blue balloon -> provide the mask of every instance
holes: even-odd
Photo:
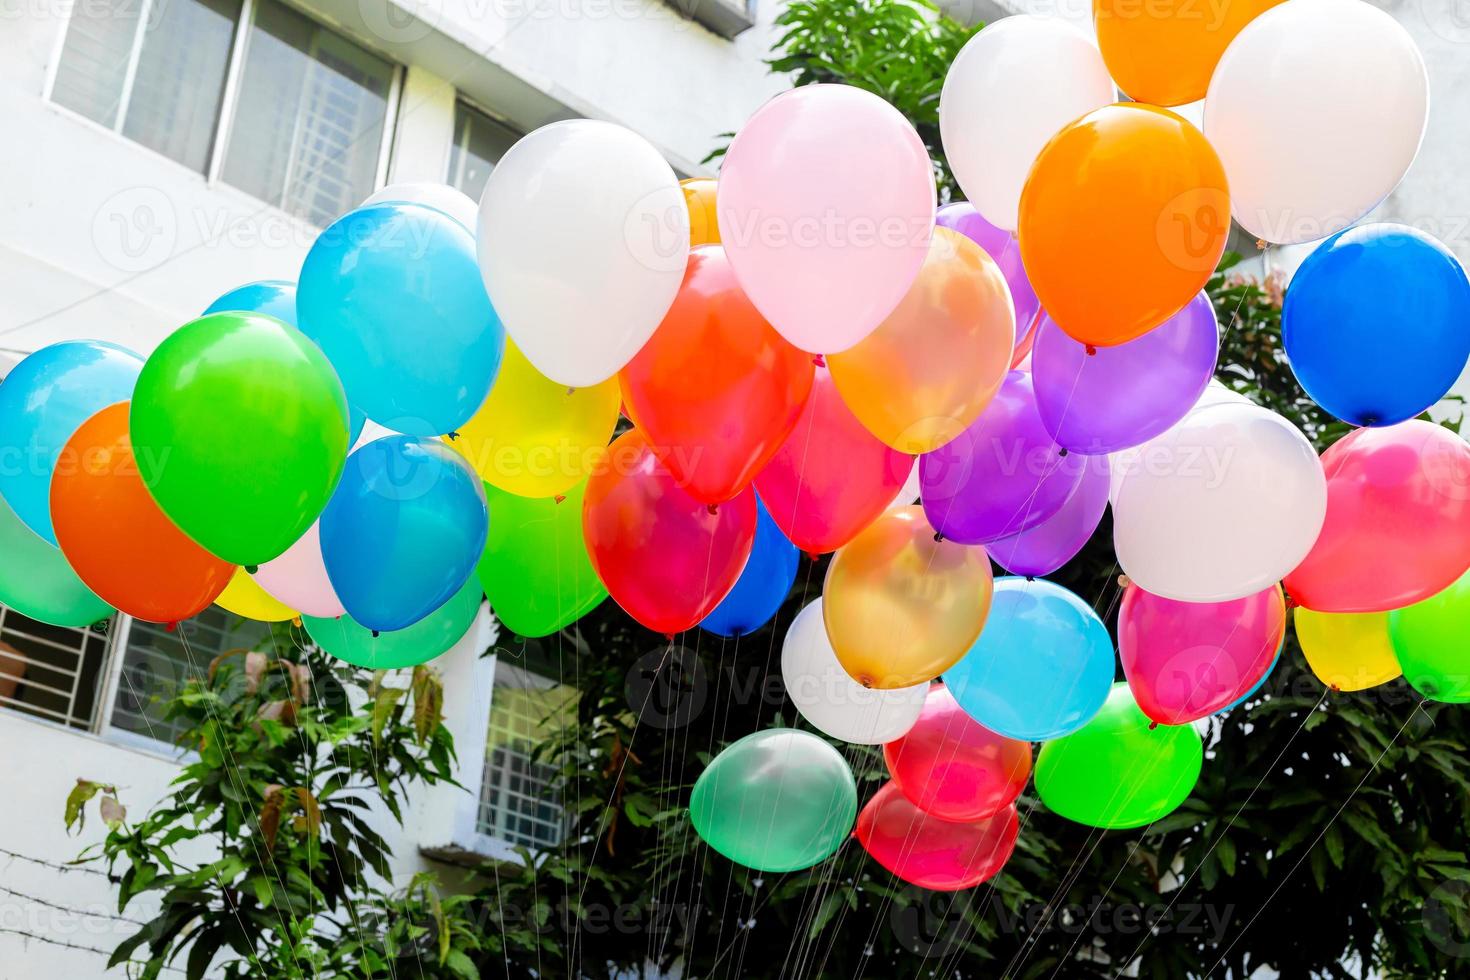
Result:
[[[1470,359],[1470,281],[1456,257],[1434,238],[1409,227],[1395,224],[1370,224],[1349,228],[1324,240],[1301,265],[1287,289],[1282,316],[1282,339],[1292,370],[1308,395],[1330,414],[1354,425],[1388,426],[1411,419],[1435,404],[1447,393]]]
[[[762,627],[774,616],[789,593],[794,582],[799,561],[799,551],[780,530],[758,497],[758,519],[752,552],[743,571],[731,591],[700,624],[703,629],[724,637],[748,634]]]
[[[51,478],[63,448],[82,423],[105,407],[130,399],[144,361],[138,354],[117,345],[97,341],[65,341],[35,351],[19,363],[0,384],[0,494],[29,529],[54,546],[57,542],[52,525],[49,499]]]
[[[444,604],[466,582],[485,546],[489,515],[480,481],[458,454],[437,440],[399,435],[371,441],[348,456],[342,480],[319,519],[323,560],[331,585],[351,618],[369,630],[390,631],[408,627]]]
[[[282,280],[264,280],[238,287],[226,293],[212,303],[201,315],[232,311],[257,312],[272,316],[293,326],[298,326],[296,305],[297,299],[296,284]],[[357,406],[349,405],[349,446],[355,444],[362,431],[366,416]]]
[[[474,238],[461,224],[440,211],[411,203],[367,205],[342,217],[322,233],[309,252],[302,269],[297,296],[299,327],[319,344],[339,374],[350,404],[361,407],[368,417],[396,431],[423,436],[451,433],[469,419],[484,401],[499,370],[505,342],[505,331],[487,296],[478,265]]]
[[[1000,735],[1027,741],[1052,740],[1081,728],[1104,706],[1115,674],[1114,650],[1109,634],[1093,608],[1069,590],[1048,581],[1006,576],[995,581],[992,605],[979,638],[961,660],[944,673],[943,680],[964,712]]]

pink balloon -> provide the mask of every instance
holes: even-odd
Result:
[[[905,295],[924,261],[935,220],[936,192],[930,158],[915,129],[895,108],[876,95],[847,85],[822,84],[798,87],[774,97],[752,115],[733,140],[722,163],[717,192],[717,213],[721,240],[740,285],[767,320],[795,346],[816,354],[836,353],[854,345],[879,325]]]
[[[1232,705],[1249,692],[1270,668],[1284,636],[1286,611],[1282,590],[1278,584],[1238,600],[1192,603],[1156,596],[1131,583],[1125,592],[1118,622],[1119,651],[1122,667],[1137,704],[1149,718],[1164,725],[1183,725]]]
[[[313,523],[309,529],[281,555],[259,567],[254,577],[256,583],[275,599],[307,616],[326,618],[341,616],[346,612],[328,578],[322,556],[318,523]]]
[[[943,684],[932,685],[917,722],[907,734],[884,745],[884,758],[893,783],[918,808],[938,818],[951,821],[973,821],[987,818],[1013,803],[1024,788],[1032,769],[1031,743],[1004,737],[980,724],[963,711]]]
[[[999,872],[1013,852],[1019,829],[1018,813],[1012,804],[990,817],[973,822],[953,822],[939,819],[920,810],[890,781],[866,804],[858,816],[855,833],[862,845],[876,861],[905,882],[938,891],[956,891],[976,886]]]
[[[1411,420],[1390,427],[1357,429],[1327,449],[1321,458],[1327,481],[1328,499],[1325,523],[1310,553],[1282,583],[1295,601],[1308,609],[1324,612],[1376,612],[1401,608],[1438,593],[1456,581],[1470,566],[1470,446],[1451,431],[1427,421]]]

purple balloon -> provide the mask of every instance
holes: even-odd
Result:
[[[1017,349],[1024,342],[1040,311],[1040,304],[1022,265],[1019,247],[1016,236],[991,224],[968,202],[959,202],[941,207],[936,214],[936,224],[962,234],[980,246],[999,266],[1009,287],[1015,311],[1016,332],[1015,341]]]
[[[1036,577],[1048,575],[1062,567],[1078,553],[1097,528],[1108,503],[1110,480],[1107,458],[1100,457],[1084,457],[1083,471],[1078,488],[1057,513],[1046,521],[1020,534],[1000,539],[986,546],[990,557],[1013,575]]]
[[[1074,452],[1099,455],[1139,445],[1170,428],[1188,413],[1214,374],[1219,344],[1217,321],[1208,296],[1202,291],[1175,315],[1148,333],[1121,345],[1088,349],[1043,314],[1031,356],[1037,402],[1046,429],[1060,445]]]
[[[954,440],[920,457],[920,498],[929,523],[944,537],[965,544],[986,543],[1030,529],[1053,517],[1076,491],[1084,467],[1081,457],[1067,454],[1047,433],[1037,409],[1030,373],[1011,370],[983,414]]]

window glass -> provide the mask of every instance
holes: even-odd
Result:
[[[494,166],[520,137],[518,132],[463,102],[456,104],[455,136],[450,153],[448,182],[475,200],[479,200],[489,175]]]
[[[532,749],[549,731],[576,724],[577,689],[503,661],[497,661],[487,737],[485,768],[478,823],[481,832],[514,844],[543,849],[559,845],[565,832],[566,818],[556,779],[557,768],[546,761],[532,758]]]
[[[96,692],[107,650],[106,629],[91,628],[79,629],[54,626],[30,619],[0,604],[0,706],[80,729],[91,728],[97,700]]]

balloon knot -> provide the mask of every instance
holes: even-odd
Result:
[[[1365,427],[1370,427],[1375,425],[1379,421],[1374,417],[1370,416],[1364,418],[1363,425]]]
[[[821,554],[817,552],[811,551],[807,551],[806,555],[809,560],[814,562],[819,560],[821,558]]]
[[[446,434],[446,438],[452,441],[459,439],[459,433],[456,431],[451,431]]]
[[[1067,457],[1069,454],[1069,450],[1065,447],[1060,447],[1059,452],[1060,457]]]
[[[559,494],[554,497],[554,503],[559,504],[565,501],[566,497],[564,494]]]
[[[253,564],[244,566],[245,570],[248,574],[252,575],[256,574],[258,570],[258,566]]]
[[[933,536],[933,540],[937,543],[942,543],[945,539],[941,532],[936,531]]]
[[[1331,692],[1336,693],[1341,693],[1341,689],[1339,685],[1335,683],[1330,685]]]
[[[1255,244],[1256,248],[1259,250],[1264,250],[1268,247],[1268,243],[1262,238],[1257,238]]]
[[[1132,585],[1131,579],[1125,574],[1120,574],[1117,579],[1117,584],[1119,588],[1126,589]]]
[[[1028,582],[1035,582],[1035,577],[1030,575],[1026,575],[1024,579]]]
[[[1155,721],[1151,721],[1148,727],[1150,731],[1156,730],[1159,725],[1159,722]]]
[[[295,627],[300,628],[303,626],[303,622],[301,616],[297,615],[292,618],[292,626]]]
[[[1095,356],[1097,353],[1097,348],[1091,344],[1087,344],[1086,347],[1086,354],[1089,356]]]
[[[576,390],[577,390],[575,386],[568,386],[566,389],[566,394],[569,396],[574,394]]]
[[[1286,595],[1284,601],[1286,609],[1291,610],[1299,607],[1300,603],[1291,595]]]
[[[707,513],[713,516],[718,514],[717,506],[718,505],[714,504],[707,505]]]
[[[813,355],[812,362],[816,367],[825,367],[826,363],[822,354]]]
[[[378,638],[380,635],[380,631],[375,629],[371,631],[372,638]]]
[[[663,635],[668,642],[673,643],[675,639],[675,634],[671,632],[664,632]]]
[[[172,633],[176,631],[178,627],[177,621],[170,621],[165,624],[165,628],[166,632]]]

